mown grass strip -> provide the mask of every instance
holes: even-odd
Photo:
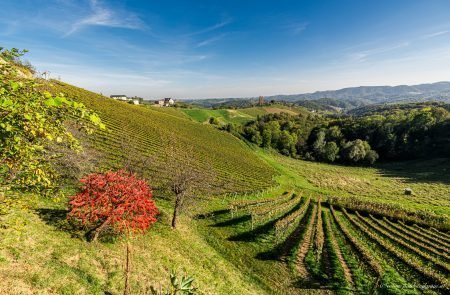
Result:
[[[415,238],[403,233],[397,229],[391,226],[383,220],[379,220],[369,214],[370,219],[374,221],[378,225],[385,230],[394,236],[394,237],[402,239],[405,242],[409,244],[413,247],[419,248],[433,255],[438,258],[441,258],[448,263],[449,261],[449,256],[443,251],[436,250],[435,248],[430,246],[415,239]]]
[[[283,218],[278,220],[274,225],[274,229],[275,235],[277,239],[284,235],[288,232],[290,227],[295,224],[300,220],[302,219],[308,208],[310,204],[310,198],[308,198],[298,209],[290,214]]]
[[[329,216],[326,212],[322,212],[324,223],[325,232],[324,235],[326,237],[325,242],[326,247],[328,251],[328,255],[333,272],[334,289],[339,290],[346,291],[344,290],[350,291],[354,289],[353,275],[342,253],[333,231],[330,221]]]
[[[416,255],[430,262],[435,266],[437,266],[442,270],[448,272],[450,271],[450,265],[446,264],[432,256],[420,250],[397,237],[380,227],[379,225],[373,223],[377,222],[369,218],[368,220],[362,216],[356,210],[355,215],[365,224],[378,233],[392,241],[392,242],[400,245]]]
[[[450,237],[443,232],[436,229],[432,228],[427,229],[423,227],[416,224],[415,224],[412,226],[420,232],[428,236],[430,236],[443,242],[447,244],[450,244]]]
[[[365,247],[363,243],[356,239],[346,226],[339,220],[336,214],[332,205],[330,205],[330,209],[335,222],[338,226],[341,231],[354,248],[356,249],[371,268],[375,272],[378,277],[382,277],[384,273],[383,269],[379,262],[373,257],[369,250]]]
[[[445,243],[441,242],[438,240],[431,237],[428,237],[410,229],[408,227],[402,226],[401,225],[390,220],[383,216],[383,220],[390,225],[400,231],[407,235],[420,241],[436,249],[445,253],[450,254],[450,245],[446,245]]]
[[[334,235],[344,259],[349,267],[350,268],[353,280],[353,288],[354,293],[360,294],[364,294],[369,293],[374,282],[376,278],[374,273],[366,261],[352,244],[348,242],[347,238],[342,233],[335,221],[332,217],[329,210],[325,210],[325,215],[329,220],[331,227],[330,227]]]
[[[235,201],[230,204],[230,211],[234,213],[236,213],[241,210],[248,210],[253,208],[259,206],[270,204],[274,204],[281,203],[287,201],[292,198],[293,194],[293,192],[287,192],[282,195],[270,198],[265,199],[249,200],[241,200]]]
[[[361,231],[365,233],[370,239],[374,241],[387,251],[402,261],[407,265],[411,267],[421,274],[429,279],[434,282],[438,284],[447,290],[450,290],[450,283],[448,279],[440,274],[426,267],[421,264],[417,263],[417,259],[412,255],[406,253],[398,249],[390,243],[387,242],[374,233],[370,228],[364,225],[357,221],[348,214],[345,209],[343,211],[344,215],[350,222],[353,225]]]
[[[296,269],[299,276],[303,279],[310,279],[311,275],[307,268],[305,261],[305,258],[310,248],[312,243],[312,239],[316,217],[317,216],[316,205],[314,205],[311,216],[308,221],[307,227],[302,240],[299,244],[298,251],[296,254]]]
[[[254,208],[251,212],[251,223],[252,229],[256,225],[263,223],[278,216],[283,213],[287,212],[293,209],[301,202],[302,198],[300,195],[295,195],[287,201],[277,204],[273,207],[270,203],[268,206],[262,206]]]

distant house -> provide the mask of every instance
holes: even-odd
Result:
[[[156,100],[155,103],[155,105],[164,106],[164,100]]]
[[[112,95],[109,97],[116,100],[127,101],[128,99],[129,98],[125,95]]]
[[[135,96],[130,98],[129,99],[129,103],[132,103],[136,105],[142,104],[144,100],[142,97]]]
[[[176,102],[171,98],[164,98],[164,106],[170,106],[174,104]]]
[[[166,98],[158,100],[155,101],[155,105],[164,106],[170,106],[174,105],[175,101],[174,99],[170,98]]]

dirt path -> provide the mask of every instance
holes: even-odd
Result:
[[[314,227],[317,213],[316,206],[315,204],[312,212],[313,215],[306,231],[297,255],[297,261],[296,268],[300,276],[304,279],[308,279],[311,277],[309,271],[308,271],[304,260],[311,246],[313,233],[314,233]]]
[[[352,275],[351,271],[346,262],[343,256],[340,248],[334,235],[329,218],[326,218],[327,226],[329,230],[330,239],[339,261],[344,271],[344,274],[346,279],[349,284],[353,287],[354,284]]]

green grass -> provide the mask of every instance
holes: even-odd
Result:
[[[116,101],[74,86],[60,82],[54,81],[53,91],[67,93],[70,97],[74,97],[99,114],[102,120],[106,124],[107,130],[99,130],[92,136],[83,139],[84,142],[90,142],[101,155],[104,166],[120,168],[123,164],[121,163],[127,156],[136,154],[151,157],[152,161],[143,168],[151,175],[153,186],[160,181],[160,175],[158,165],[152,165],[153,162],[163,162],[165,152],[171,143],[175,142],[183,148],[192,148],[191,156],[198,170],[207,171],[212,168],[217,176],[225,185],[213,192],[221,191],[238,192],[260,190],[271,186],[275,172],[271,167],[255,156],[247,145],[232,135],[211,126],[203,126],[181,115],[178,111],[171,108],[157,108],[131,105],[123,102]],[[129,145],[133,147],[131,151],[124,150],[122,145],[124,141]]]
[[[201,108],[184,109],[180,109],[180,111],[195,121],[202,123],[207,123],[211,117],[216,118],[220,124],[234,123],[239,124],[245,123],[256,119],[257,116],[265,115],[271,113],[279,113],[284,112],[295,115],[305,111],[301,108],[289,107],[275,104],[275,105],[259,107],[255,107],[236,109],[216,109],[218,110]]]
[[[104,290],[120,295],[123,291],[123,271],[125,255],[125,241],[121,238],[109,242],[89,243],[78,237],[77,233],[63,229],[67,224],[65,220],[64,203],[55,203],[51,201],[39,201],[29,209],[13,208],[10,214],[1,217],[0,245],[0,291],[9,294],[28,293],[32,290],[39,293],[76,294],[103,294]],[[141,294],[152,285],[156,285],[160,282],[167,286],[170,271],[174,269],[195,276],[195,285],[205,294],[260,294],[264,292],[232,263],[224,259],[219,252],[205,241],[195,227],[191,225],[186,217],[182,218],[178,230],[172,230],[169,225],[170,204],[158,200],[158,205],[163,213],[159,220],[146,235],[135,235],[132,239],[132,286],[133,294]]]
[[[192,109],[180,109],[181,113],[182,112],[195,121],[202,123],[207,123],[211,117],[216,118],[220,124],[235,123],[239,124],[247,122],[257,118],[253,116],[245,113],[240,110],[236,110],[220,109],[216,110],[199,108],[194,108]]]
[[[432,159],[401,162],[380,165],[373,168],[343,166],[298,160],[262,152],[258,152],[260,156],[277,169],[280,175],[276,178],[280,184],[293,186],[311,191],[313,193],[324,194],[330,196],[353,198],[385,204],[400,205],[407,210],[419,210],[430,211],[442,216],[450,216],[450,175],[450,159]],[[405,195],[403,190],[407,187],[413,189],[413,195]]]
[[[307,290],[293,268],[296,256],[289,257],[301,240],[310,211],[283,239],[275,240],[273,225],[283,214],[267,220],[253,229],[248,215],[237,215],[232,218],[228,208],[232,200],[266,198],[282,195],[286,191],[301,192],[302,196],[322,197],[335,196],[340,198],[364,200],[386,204],[400,204],[409,211],[425,210],[448,218],[450,211],[450,159],[441,159],[385,164],[372,168],[348,167],[308,162],[285,157],[254,147],[250,147],[228,134],[206,125],[195,122],[180,109],[135,106],[115,101],[60,82],[56,89],[76,96],[89,107],[97,111],[109,129],[98,132],[89,140],[105,159],[103,164],[108,168],[117,167],[119,159],[124,156],[119,144],[121,138],[127,136],[140,153],[151,155],[162,153],[169,143],[168,137],[172,137],[186,146],[194,147],[194,155],[199,169],[204,169],[211,163],[221,179],[227,181],[226,192],[249,192],[235,195],[205,196],[205,200],[193,208],[189,215],[182,215],[177,230],[172,230],[169,223],[173,205],[167,199],[157,198],[157,204],[162,213],[157,223],[145,234],[132,238],[132,294],[143,294],[150,286],[162,282],[167,285],[170,270],[175,269],[193,276],[201,294],[302,294],[321,290]],[[67,205],[65,200],[36,199],[23,194],[8,213],[0,216],[0,293],[102,294],[106,291],[118,294],[123,293],[123,270],[125,255],[125,242],[123,237],[90,244],[77,232],[68,227],[65,217]],[[374,255],[387,272],[382,282],[402,284],[408,281],[422,282],[418,274],[373,242],[338,212],[339,217]],[[367,266],[342,237],[326,208],[322,208],[329,218],[338,243],[350,269],[357,289],[367,291],[374,277],[365,274]],[[237,110],[249,117],[257,115],[261,108]],[[414,193],[411,197],[403,194],[404,187],[411,187]],[[222,113],[218,109],[214,114],[221,115],[226,120],[238,120]],[[393,294],[408,293],[403,290],[389,290]],[[205,112],[193,113],[200,121]],[[336,257],[331,257],[334,262],[334,268],[338,268]],[[342,273],[338,273],[335,281],[342,280]]]

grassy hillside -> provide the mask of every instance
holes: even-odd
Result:
[[[129,146],[133,147],[132,153],[139,154],[152,157],[152,162],[162,160],[164,151],[173,140],[181,146],[193,150],[192,156],[199,170],[206,170],[213,166],[218,178],[225,186],[224,191],[253,191],[263,189],[271,185],[274,172],[272,168],[256,157],[246,145],[228,133],[219,131],[215,128],[208,126],[199,128],[199,124],[170,111],[132,105],[110,99],[83,89],[60,82],[55,82],[53,90],[66,93],[97,112],[108,129],[104,131],[98,131],[92,136],[88,137],[94,148],[105,155],[105,165],[109,167],[120,167],[121,161],[126,155],[122,145],[124,141]],[[154,182],[158,182],[159,174],[154,165],[150,164],[146,168],[151,172]]]
[[[253,119],[254,117],[244,113],[238,110],[233,110],[223,109],[215,110],[207,109],[195,108],[193,109],[181,109],[181,111],[194,120],[198,122],[203,123],[207,122],[212,117],[217,118],[219,122],[223,124],[230,123],[244,123]]]
[[[58,202],[34,199],[30,196],[22,196],[20,204],[11,209],[10,213],[0,217],[1,228],[0,233],[0,294],[97,294],[123,294],[123,272],[125,260],[125,240],[121,238],[99,243],[87,243],[79,232],[73,230],[66,221],[66,204],[64,200]],[[133,294],[149,294],[149,286],[168,285],[170,271],[175,270],[180,274],[187,274],[195,276],[195,286],[201,290],[201,294],[263,294],[263,290],[206,242],[187,217],[183,217],[177,230],[171,230],[169,216],[172,205],[158,199],[157,204],[162,213],[158,221],[146,235],[138,235],[131,240],[132,250],[132,270],[131,281]]]
[[[383,237],[384,229],[378,230],[380,221],[397,235],[396,222],[391,225],[381,219],[373,220],[366,214],[361,218],[351,212],[349,216],[337,209],[334,217],[324,201],[329,196],[337,195],[344,198],[374,200],[380,203],[400,203],[408,210],[432,210],[441,215],[448,216],[450,186],[446,180],[447,160],[435,160],[427,165],[423,162],[400,163],[374,168],[344,167],[296,160],[257,150],[255,156],[262,159],[279,172],[276,181],[278,185],[263,194],[250,194],[207,199],[195,209],[193,217],[183,216],[180,229],[174,232],[169,225],[170,203],[159,198],[156,202],[163,213],[160,219],[148,233],[133,239],[133,291],[141,295],[148,286],[165,280],[172,268],[194,275],[201,294],[299,294],[325,292],[336,284],[340,294],[350,294],[353,287],[363,293],[369,291],[377,275],[364,257],[351,246],[339,226],[338,221],[358,240],[360,244],[386,272],[385,282],[406,283],[430,283],[416,270],[403,271],[410,268],[406,261],[396,258],[396,247],[387,252],[383,247],[397,244],[392,239]],[[9,290],[14,287],[17,293],[31,294],[30,289],[44,293],[73,294],[76,290],[83,294],[102,294],[105,290],[119,295],[122,287],[122,271],[124,263],[124,239],[118,239],[94,244],[85,242],[76,231],[71,230],[65,221],[66,201],[35,201],[29,196],[21,196],[29,211],[19,206],[9,214],[2,217],[0,256],[1,290]],[[292,191],[303,198],[278,204],[270,203],[256,209],[263,212],[265,208],[283,208],[278,213],[270,214],[260,213],[262,217],[252,226],[251,209],[230,214],[230,204],[240,200],[258,200],[279,196]],[[314,247],[313,238],[318,218],[318,196],[322,196],[322,213],[325,233],[324,260],[330,263],[327,269],[329,280],[314,277]],[[300,210],[308,197],[312,198],[307,210],[296,219],[285,234],[276,238],[274,228],[276,222]],[[338,248],[352,275],[352,283],[345,283],[346,278],[339,270],[339,262],[326,257]],[[406,231],[421,244],[426,235],[433,236],[432,231],[416,234],[414,226],[409,226]],[[408,198],[399,193],[405,185],[411,186],[416,194]],[[375,225],[374,236],[367,236],[363,229]],[[385,288],[379,294],[405,294],[398,290],[387,292]],[[427,260],[423,257],[418,260],[418,267],[424,266]],[[405,256],[417,260],[407,248]],[[429,294],[440,294],[438,289]],[[446,237],[440,244],[448,243]],[[387,245],[379,237],[386,239]],[[301,280],[308,276],[310,280]]]
[[[275,113],[279,113],[284,112],[293,115],[306,111],[300,108],[293,108],[281,105],[273,105],[271,106],[255,107],[236,109],[216,109],[218,110],[202,108],[180,109],[181,111],[189,117],[198,122],[205,123],[212,117],[217,118],[219,123],[223,124],[230,123],[238,123],[240,124],[256,119],[257,116],[261,116],[266,114]]]
[[[369,294],[378,281],[382,286],[373,294],[418,294],[422,292],[416,287],[405,289],[394,287],[409,283],[413,285],[440,284],[442,289],[426,290],[426,294],[447,294],[450,257],[449,212],[450,205],[449,160],[443,159],[385,164],[372,168],[348,167],[295,160],[254,147],[250,147],[228,134],[192,120],[177,109],[167,108],[156,109],[122,103],[64,83],[55,82],[54,91],[66,92],[96,111],[108,128],[82,140],[90,148],[99,152],[104,168],[120,167],[129,152],[150,156],[155,162],[173,140],[192,148],[197,169],[209,169],[210,163],[220,179],[227,183],[220,196],[207,196],[188,214],[182,214],[178,230],[170,228],[171,202],[164,198],[155,198],[161,213],[158,222],[146,233],[132,238],[132,270],[131,281],[133,294],[148,294],[149,286],[168,283],[168,275],[172,269],[194,276],[200,294],[299,294],[312,293]],[[96,243],[87,242],[82,231],[74,228],[66,221],[67,198],[46,199],[28,194],[9,195],[10,205],[0,199],[0,294],[121,294],[123,290],[123,272],[125,261],[125,239],[121,237],[105,239]],[[427,212],[440,218],[440,231],[426,227],[423,219],[411,220],[422,215],[406,215],[410,220],[389,211],[390,205],[407,212]],[[158,183],[158,170],[151,163],[144,167],[150,172],[152,184]],[[246,108],[248,116],[255,116],[262,110],[276,112],[282,109]],[[326,201],[335,196],[349,203],[334,202],[333,207]],[[413,195],[403,194],[406,187],[412,188]],[[351,204],[370,204],[361,210]],[[124,149],[123,141],[132,146],[132,150]],[[338,207],[344,203],[349,211]]]

